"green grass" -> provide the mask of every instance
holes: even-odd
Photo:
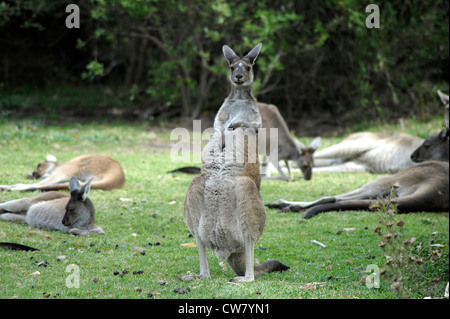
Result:
[[[223,270],[214,252],[206,251],[212,274],[211,280],[180,281],[181,276],[199,273],[197,248],[179,245],[196,242],[189,234],[183,215],[183,201],[192,176],[166,172],[182,165],[171,162],[169,153],[171,144],[169,129],[149,128],[142,124],[127,124],[116,122],[47,124],[41,120],[5,120],[0,123],[0,184],[27,183],[26,177],[47,154],[54,154],[61,162],[85,153],[103,153],[113,156],[121,162],[127,179],[125,188],[111,191],[91,191],[89,196],[96,208],[96,222],[107,234],[78,237],[55,231],[43,231],[25,225],[0,221],[0,241],[20,243],[41,249],[35,253],[0,249],[0,298],[151,298],[155,299],[196,298],[281,298],[286,299],[309,298],[400,298],[406,296],[390,289],[391,277],[382,275],[380,288],[368,289],[362,279],[368,265],[375,264],[382,268],[386,261],[385,253],[379,246],[379,236],[372,231],[380,223],[377,214],[368,212],[340,212],[323,214],[306,221],[302,214],[282,213],[267,208],[267,221],[264,233],[256,245],[255,258],[261,262],[273,257],[291,266],[291,271],[258,276],[254,282],[237,284],[227,282],[235,276],[229,268]],[[416,237],[416,244],[421,244],[419,252],[425,261],[420,267],[408,266],[403,269],[404,276],[416,279],[414,285],[405,288],[409,298],[442,297],[449,278],[448,250],[449,246],[449,213],[422,213],[400,216],[405,222],[402,238]],[[326,195],[348,191],[376,178],[377,175],[359,173],[351,174],[325,174],[315,174],[312,181],[305,181],[299,178],[289,183],[278,181],[262,181],[261,192],[264,202],[286,199],[308,201]],[[66,281],[74,273],[65,271],[70,264],[76,264],[80,272],[80,288],[67,288]],[[426,136],[432,126],[439,128],[439,119],[430,124],[408,121],[412,131]],[[0,202],[38,193],[0,192]],[[369,128],[373,130],[391,132],[395,130],[395,125]],[[324,138],[323,146],[337,142],[342,138]],[[190,288],[186,294],[174,293],[175,288]],[[323,248],[311,243],[314,238],[327,246]],[[431,241],[445,246],[441,248],[430,247]],[[49,262],[47,267],[37,265],[43,261]],[[145,248],[145,254],[141,254],[136,247]],[[132,274],[141,269],[143,274]],[[120,276],[125,269],[129,273]]]

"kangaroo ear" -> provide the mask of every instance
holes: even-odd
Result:
[[[57,160],[55,156],[50,154],[46,156],[46,161],[51,162],[56,162]]]
[[[69,189],[71,193],[77,191],[77,192],[81,190],[80,189],[81,187],[79,182],[76,177],[72,177],[69,182]]]
[[[235,53],[229,46],[225,45],[222,48],[223,53],[225,57],[230,65],[236,61],[240,59],[239,58]]]
[[[87,181],[85,185],[81,188],[80,192],[82,200],[85,201],[90,191],[90,186],[93,179],[93,177]]]
[[[443,93],[439,90],[437,90],[437,92],[441,100],[444,105],[448,105],[449,103],[449,96]]]
[[[260,52],[262,45],[262,43],[257,44],[243,59],[246,60],[252,64],[254,64]]]
[[[310,146],[312,149],[317,150],[321,145],[321,138],[320,136],[315,138],[311,141]]]
[[[303,149],[304,150],[306,149],[305,145],[295,138],[293,138],[293,140],[295,144],[296,147],[300,153],[303,153]]]

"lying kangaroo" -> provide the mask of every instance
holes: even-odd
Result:
[[[352,172],[393,173],[397,172],[402,169],[415,165],[410,157],[411,153],[415,150],[422,144],[424,140],[418,137],[402,134],[394,136],[386,136],[380,133],[364,132],[350,134],[340,143],[331,146],[327,148],[314,153],[315,167],[313,169],[313,173],[326,172],[333,172],[337,173]]]
[[[263,232],[266,217],[265,210],[259,191],[261,182],[257,152],[256,134],[261,125],[261,119],[252,93],[253,75],[253,65],[261,49],[260,43],[241,59],[227,46],[223,46],[223,52],[230,66],[231,92],[222,105],[216,116],[214,126],[216,130],[203,151],[202,166],[202,173],[192,180],[184,201],[184,213],[189,230],[196,236],[200,262],[200,277],[204,279],[210,277],[205,248],[214,249],[219,259],[224,259],[238,276],[233,281],[253,281],[256,274],[287,270],[289,267],[276,260],[270,260],[254,267],[254,246]],[[243,161],[236,161],[238,155],[243,155]],[[236,157],[226,157],[235,150]],[[255,161],[250,161],[251,156]]]
[[[449,161],[449,109],[449,96],[443,93],[438,90],[437,92],[442,101],[445,106],[445,110],[444,123],[445,127],[437,134],[432,135],[428,137],[420,147],[411,154],[411,159],[415,162],[422,162],[428,160],[438,160]]]
[[[316,167],[314,167],[313,172],[353,172],[360,171],[376,173],[395,173],[424,160],[448,160],[448,154],[449,150],[448,137],[449,118],[448,114],[449,96],[438,90],[438,95],[445,107],[445,115],[444,119],[446,128],[438,134],[428,137],[425,141],[421,138],[402,134],[395,136],[385,136],[381,134],[366,132],[352,134],[347,137],[340,143],[314,153]],[[435,146],[439,145],[440,148],[434,147],[431,155],[429,146],[433,144]],[[438,139],[447,143],[439,143]],[[420,147],[420,153],[416,150]]]
[[[305,180],[310,180],[312,177],[312,171],[314,163],[313,154],[321,146],[321,137],[314,138],[309,147],[307,147],[291,136],[287,125],[276,106],[271,104],[267,104],[258,102],[257,104],[262,120],[262,127],[266,128],[264,138],[266,145],[265,149],[266,151],[264,155],[268,158],[268,162],[272,164],[277,169],[280,174],[281,179],[288,180],[292,179],[292,173],[289,161],[295,161],[298,167],[301,171]],[[270,154],[271,137],[270,132],[270,128],[278,128],[278,149],[277,156],[272,156],[275,154]],[[289,178],[285,175],[279,164],[280,159],[284,161],[288,170]],[[263,178],[269,178],[268,173],[262,173]],[[261,140],[261,132],[259,137]],[[264,162],[267,162],[265,158]]]
[[[20,222],[26,223],[33,227],[51,230],[58,230],[72,234],[82,236],[92,234],[105,234],[101,227],[95,225],[95,211],[92,203],[87,197],[90,189],[92,178],[82,187],[76,178],[72,177],[69,183],[70,197],[68,194],[54,191],[44,193],[32,198],[25,198],[14,200],[0,204],[0,218],[7,221]]]
[[[116,160],[108,156],[95,154],[97,155],[86,155],[77,157],[67,162],[57,162],[55,156],[47,156],[46,162],[38,164],[37,168],[27,178],[44,178],[42,181],[32,184],[0,185],[0,190],[16,190],[20,191],[49,190],[55,190],[68,189],[69,185],[69,180],[74,177],[83,182],[93,178],[91,189],[98,189],[109,190],[123,187],[125,183],[125,177],[120,163]]]
[[[330,211],[359,210],[368,210],[372,207],[376,207],[379,198],[388,196],[393,187],[397,187],[397,197],[393,200],[397,205],[398,212],[403,213],[427,211],[430,212],[449,212],[449,163],[441,161],[427,161],[423,163],[404,169],[393,175],[384,176],[372,181],[353,191],[346,193],[322,198],[312,202],[292,202],[281,200],[278,202],[266,204],[268,207],[297,212],[303,209],[309,208],[305,214],[305,218],[309,218],[322,212]]]

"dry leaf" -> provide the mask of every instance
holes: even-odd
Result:
[[[219,264],[223,271],[226,271],[228,266],[228,264],[224,262],[220,262]]]
[[[318,286],[320,287],[325,285],[327,283],[323,282],[314,282],[310,283],[302,284],[301,287],[303,289],[311,290],[315,290]]]
[[[47,232],[40,230],[31,230],[27,232],[30,234],[35,234],[40,235],[48,239],[52,238],[51,237]]]
[[[33,276],[39,275],[42,274],[38,271],[36,271],[30,274]]]
[[[180,246],[187,247],[197,247],[197,244],[192,242],[190,243],[186,243],[180,244]]]
[[[137,252],[141,252],[145,251],[145,249],[141,247],[137,246],[133,246],[135,247],[132,247],[132,250]]]

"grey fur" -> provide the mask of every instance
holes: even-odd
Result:
[[[219,110],[214,123],[215,133],[203,150],[202,174],[193,179],[186,195],[184,205],[184,213],[188,227],[195,236],[197,241],[200,263],[200,277],[209,279],[210,275],[205,249],[208,248],[216,252],[218,258],[224,259],[238,276],[235,281],[252,281],[257,273],[286,270],[290,268],[274,259],[254,267],[254,246],[263,232],[266,218],[265,209],[260,196],[260,178],[257,151],[256,133],[261,126],[261,119],[252,92],[253,74],[248,74],[247,67],[256,60],[261,44],[252,49],[250,59],[239,59],[229,47],[224,46],[224,54],[231,66],[236,66],[230,76],[231,92]],[[242,77],[235,78],[239,66],[244,68]]]
[[[33,227],[50,230],[57,230],[77,235],[104,234],[104,232],[99,226],[95,225],[95,212],[93,204],[87,197],[91,180],[89,181],[81,188],[79,183],[74,176],[69,182],[71,195],[54,191],[43,193],[32,198],[25,198],[14,200],[0,204],[0,219],[8,221],[26,223]]]

